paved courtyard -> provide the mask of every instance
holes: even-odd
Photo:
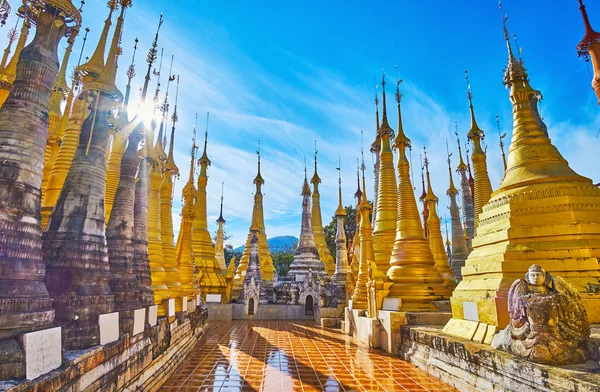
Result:
[[[185,361],[164,385],[161,391],[362,391],[453,391],[455,390],[409,363],[388,355],[382,351],[359,347],[354,339],[345,335],[338,330],[322,328],[312,322],[292,321],[248,321],[216,322],[209,322],[207,331]]]

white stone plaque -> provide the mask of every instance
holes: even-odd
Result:
[[[402,301],[401,298],[383,298],[382,310],[391,311],[400,311],[402,305]]]
[[[167,300],[167,317],[174,317],[175,315],[175,299],[172,298]]]
[[[25,363],[26,379],[32,380],[53,370],[61,366],[62,362],[62,353],[61,328],[57,327],[23,334],[23,346],[25,357]]]
[[[463,302],[463,318],[466,320],[476,321],[478,322],[479,320],[477,303],[475,302]]]
[[[151,327],[156,325],[157,323],[158,306],[157,305],[153,305],[148,308],[148,321]]]
[[[207,294],[206,297],[206,303],[221,303],[221,294]]]
[[[295,281],[298,282],[304,282],[306,278],[306,275],[296,275],[295,277]]]
[[[182,310],[183,312],[187,312],[188,310],[188,298],[187,296],[183,296],[182,301]]]
[[[351,312],[353,309],[353,300],[349,300],[348,303],[348,308]]]
[[[200,306],[201,302],[201,298],[200,294],[197,294],[196,297],[196,306]]]
[[[134,310],[134,315],[133,332],[132,332],[134,336],[144,331],[146,312],[145,308],[141,308],[143,309],[138,309]]]
[[[112,342],[119,340],[119,315],[118,311],[113,313],[103,314],[99,316],[100,341],[100,345],[105,345]]]

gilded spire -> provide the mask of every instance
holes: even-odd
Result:
[[[131,0],[120,0],[121,10],[117,23],[106,61],[98,77],[94,80],[89,82],[87,86],[83,85],[86,89],[102,91],[111,95],[114,100],[118,102],[122,101],[123,95],[115,85],[118,65],[118,57],[120,56],[121,52],[120,44],[125,12],[132,4]]]
[[[357,200],[357,205],[359,204],[362,198],[362,194],[360,182],[360,171],[359,160],[357,157],[357,190],[354,195],[354,196]]]
[[[261,192],[261,188],[262,186],[265,182],[261,174],[261,156],[260,139],[258,142],[258,147],[257,154],[258,164],[257,175],[254,180],[253,182],[256,186],[256,192],[259,193]]]
[[[304,160],[304,174],[305,174],[303,186],[301,195],[304,196],[311,196],[312,193],[311,192],[309,184],[308,183],[307,176],[306,157]]]
[[[381,142],[379,134],[380,125],[379,112],[379,101],[377,93],[376,92],[374,101],[376,108],[376,135],[375,139],[371,145],[370,150],[372,153],[377,154],[380,150],[381,146]]]
[[[28,19],[24,19],[21,29],[14,55],[6,66],[6,67],[1,70],[0,75],[0,80],[6,83],[12,84],[16,77],[17,64],[21,53],[26,44],[31,25],[30,21]]]
[[[157,51],[159,34],[161,27],[163,23],[163,16],[161,13],[156,34],[148,54],[146,60],[148,64],[148,69],[146,74],[145,79],[144,85],[141,94],[141,99],[142,103],[145,102],[149,86],[153,65],[157,58]]]
[[[315,148],[314,161],[315,169],[313,177],[310,179],[313,186],[311,217],[311,228],[313,233],[314,239],[319,255],[320,260],[323,262],[326,271],[331,277],[335,272],[335,262],[331,255],[324,236],[321,210],[320,203],[320,194],[317,186],[322,182],[317,173],[317,157],[318,151],[316,147],[316,140],[315,142]]]
[[[426,150],[424,146],[424,164],[427,180],[427,194],[424,201],[428,204],[428,219],[427,221],[429,245],[435,261],[435,266],[444,279],[444,284],[448,287],[452,289],[457,285],[452,271],[450,268],[448,256],[445,250],[443,239],[441,232],[441,224],[437,209],[438,198],[433,192],[431,182],[429,169],[429,162]]]
[[[207,146],[208,132],[209,112],[207,112],[206,126],[205,133],[204,147],[202,156],[199,158],[198,163],[201,167],[200,174],[201,177],[207,177],[207,166],[211,166],[211,162],[207,155]]]
[[[17,14],[17,20],[14,27],[10,29],[7,35],[8,40],[8,44],[4,52],[4,54],[0,63],[0,70],[4,69],[7,63],[9,54],[10,54],[12,45],[15,40],[16,40],[18,35],[17,31],[17,27],[19,22],[21,18],[21,15]]]
[[[194,186],[195,166],[195,154],[198,147],[196,144],[196,133],[197,127],[198,115],[196,112],[195,120],[195,124],[193,128],[192,144],[190,153],[191,157],[189,175],[188,181],[185,186],[183,191],[184,197],[189,194],[192,198],[194,196],[196,191]],[[185,191],[189,188],[189,192]]]
[[[77,34],[75,31],[67,40],[68,44],[60,66],[60,69],[55,82],[54,87],[57,90],[63,93],[64,97],[69,93],[69,87],[67,83],[67,72],[68,64],[73,48]]]
[[[423,162],[425,170],[427,181],[427,191],[426,195],[424,199],[427,202],[433,202],[437,203],[439,200],[437,196],[434,193],[432,189],[430,177],[430,173],[428,168],[429,166],[429,160],[428,160],[426,147],[424,146],[423,151],[424,149],[424,160]]]
[[[484,151],[481,147],[481,142],[484,137],[484,133],[477,125],[475,118],[469,81],[468,72],[464,71],[467,84],[467,94],[471,116],[471,128],[467,135],[473,146],[472,160],[473,164],[474,178],[473,194],[475,227],[477,227],[479,216],[483,210],[483,206],[490,200],[492,189],[487,171],[486,156]]]
[[[362,186],[364,191],[362,193],[361,205],[364,203],[368,203],[366,191],[366,185],[365,172],[366,166],[364,160],[364,151],[362,147],[361,150],[361,168],[360,166],[362,173]]]
[[[223,210],[224,192],[224,182],[222,182],[222,189],[220,203],[220,214],[218,219],[217,220],[218,223],[225,223],[225,219],[223,217]]]
[[[338,206],[335,212],[335,217],[342,216],[346,216],[347,214],[343,206],[342,199],[342,190],[341,183],[342,185],[341,174],[341,160],[338,156],[338,167],[335,169],[338,170],[339,175],[338,182],[339,187],[338,192],[338,197],[339,201]]]
[[[459,172],[467,169],[467,166],[464,161],[462,155],[461,147],[460,138],[458,131],[458,128],[457,121],[455,121],[455,133],[457,140],[458,149],[459,157],[459,163],[456,169]]]
[[[423,205],[423,209],[422,213],[423,219],[423,227],[425,236],[427,239],[429,234],[428,227],[429,208],[429,204],[427,201],[427,192],[425,186],[425,167],[421,153],[420,156],[421,171],[422,183],[422,193],[420,197],[419,196],[419,200]],[[425,146],[424,149],[425,152]]]
[[[484,154],[484,153],[481,147],[481,142],[484,138],[484,132],[479,127],[476,121],[472,100],[472,95],[469,80],[468,71],[465,71],[465,77],[467,84],[467,95],[469,102],[469,106],[471,118],[471,127],[467,135],[469,140],[473,143],[474,148],[473,150],[473,154]]]
[[[373,197],[373,242],[374,254],[374,260],[377,266],[377,270],[383,275],[388,271],[390,255],[393,248],[396,234],[396,227],[398,212],[398,198],[396,176],[391,142],[394,132],[388,123],[387,116],[387,100],[385,92],[385,73],[382,77],[383,115],[383,119],[378,133],[381,146],[379,154],[379,164],[376,179],[378,183],[376,188],[376,192]]]
[[[318,193],[318,186],[321,182],[321,180],[319,176],[318,177],[317,166],[317,157],[318,151],[316,145],[316,141],[315,139],[315,143],[314,164],[314,173],[310,181],[313,184],[315,193]]]
[[[381,124],[378,128],[378,135],[380,138],[382,134],[388,134],[392,139],[394,136],[394,131],[390,126],[388,122],[387,113],[387,109],[385,89],[385,73],[383,73],[382,78],[382,119]]]
[[[167,161],[165,165],[165,170],[173,171],[173,174],[178,175],[179,170],[174,160],[174,140],[175,136],[176,124],[178,121],[178,116],[177,112],[178,108],[178,100],[179,80],[179,76],[177,76],[176,93],[175,98],[175,102],[174,111],[172,117],[172,126],[169,145],[169,150],[167,158]]]
[[[98,43],[94,52],[87,62],[78,67],[78,72],[83,76],[90,74],[93,78],[98,77],[104,68],[105,61],[105,55],[106,45],[111,24],[112,24],[112,14],[117,8],[118,4],[118,0],[109,0],[108,4],[109,12],[107,19],[105,21],[103,29]]]
[[[128,115],[125,113],[127,113],[126,109],[129,102],[131,89],[131,83],[132,79],[136,76],[135,67],[135,59],[137,50],[137,46],[139,41],[137,37],[136,36],[135,41],[133,54],[132,59],[132,61],[127,71],[128,83],[126,87],[124,102],[125,115]]]
[[[503,164],[504,172],[506,171],[507,167],[506,156],[504,150],[504,145],[503,140],[506,136],[506,133],[502,134],[500,128],[499,121],[499,117],[500,116],[496,115],[496,120],[498,129],[499,141],[499,145],[500,147]]]
[[[452,154],[449,150],[448,144],[448,140],[446,139],[447,160],[448,164],[449,176],[449,187],[446,193],[449,197],[452,194],[458,194],[459,192],[456,188],[453,181],[452,170],[451,165],[451,161],[450,156],[451,158]]]
[[[401,106],[402,94],[400,93],[399,86],[403,81],[401,78],[397,83],[396,93],[396,97],[398,117],[398,131],[396,136],[394,140],[393,146],[398,149],[399,155],[398,159],[402,161],[407,161],[406,153],[405,148],[411,148],[411,142],[409,138],[405,135],[403,128],[401,110]]]

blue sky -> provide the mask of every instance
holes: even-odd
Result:
[[[208,154],[213,164],[209,171],[209,219],[212,232],[218,215],[221,181],[225,182],[225,217],[233,245],[243,244],[250,222],[258,140],[262,143],[266,226],[267,236],[299,235],[304,156],[312,164],[315,139],[318,147],[324,224],[328,222],[337,204],[337,161],[340,154],[342,162],[344,203],[349,205],[356,187],[356,158],[360,156],[361,129],[365,134],[368,193],[372,196],[372,155],[367,151],[375,132],[373,99],[384,68],[387,75],[389,123],[397,129],[396,105],[393,96],[396,64],[402,83],[404,131],[413,141],[414,176],[419,174],[418,154],[426,144],[430,153],[432,181],[443,211],[447,202],[445,191],[448,186],[445,137],[455,151],[454,120],[458,121],[462,142],[470,126],[464,69],[469,71],[478,125],[486,132],[489,173],[495,189],[502,174],[495,115],[499,114],[502,130],[510,134],[512,119],[508,94],[501,82],[507,58],[497,1],[368,1],[305,1],[301,2],[229,1],[133,0],[133,7],[128,11],[123,36],[118,85],[124,90],[135,37],[140,37],[133,94],[142,85],[146,67],[144,59],[154,35],[160,11],[165,19],[158,46],[164,47],[165,65],[174,54],[174,73],[181,76],[175,158],[182,173],[174,194],[174,225],[179,226],[180,196],[189,169],[189,148],[195,112],[199,113],[202,134],[206,112],[211,111]],[[509,16],[510,34],[517,34],[532,86],[545,94],[540,110],[549,128],[551,139],[576,171],[598,181],[595,169],[600,143],[596,136],[600,120],[588,66],[577,57],[575,47],[584,34],[577,1],[505,0],[504,9]],[[92,53],[107,12],[105,1],[91,0],[85,6],[83,20],[92,29],[84,55]],[[588,1],[589,18],[600,28],[600,5]],[[80,35],[73,51],[78,54],[82,44]]]

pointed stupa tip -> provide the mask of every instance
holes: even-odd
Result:
[[[95,78],[99,76],[103,69],[105,64],[104,60],[109,31],[112,24],[112,15],[118,5],[118,0],[110,0],[108,3],[109,13],[107,18],[105,21],[103,29],[101,33],[99,41],[92,55],[87,62],[81,65],[77,69],[78,73],[83,76],[89,75]]]
[[[141,103],[145,102],[147,94],[149,87],[153,65],[157,58],[157,51],[159,35],[161,27],[164,21],[162,13],[161,12],[158,25],[154,40],[153,41],[149,50],[146,60],[148,67],[144,83],[141,94]]]
[[[354,195],[354,196],[357,200],[357,204],[359,204],[362,198],[362,194],[360,182],[360,173],[359,164],[359,160],[357,157],[357,190]]]
[[[362,188],[363,186],[362,198],[359,207],[362,209],[366,209],[370,211],[373,209],[371,204],[368,202],[367,193],[366,180],[365,173],[366,167],[364,161],[364,155],[362,151],[361,150],[362,158],[362,162],[361,166],[362,174]]]
[[[203,153],[199,160],[199,164],[203,166],[210,166],[211,162],[207,154],[207,146],[208,134],[208,130],[209,112],[207,112],[207,119],[205,132],[205,136]]]
[[[335,212],[335,216],[346,216],[347,214],[343,206],[342,197],[342,190],[341,169],[341,161],[339,158],[339,164],[337,168],[339,174],[338,183],[339,187],[338,192],[338,202],[339,200],[338,206]]]
[[[420,159],[421,168],[422,186],[422,193],[419,198],[419,199],[422,203],[425,199],[427,195],[427,193],[425,183],[425,168],[423,160],[423,156],[421,154],[419,155]]]
[[[451,157],[452,153],[450,153],[448,144],[448,140],[446,138],[446,143],[447,155],[448,159],[447,159],[449,175],[449,187],[446,193],[449,197],[452,194],[458,194],[459,192],[455,186],[453,180],[451,164]]]
[[[311,196],[311,191],[310,187],[308,183],[307,172],[306,162],[306,158],[305,157],[304,172],[305,176],[304,177],[304,181],[301,195],[304,196]]]
[[[224,184],[222,181],[222,191],[220,205],[220,214],[218,220],[217,218],[217,223],[220,223],[225,224],[226,221],[225,220],[223,217],[223,210],[224,192]]]
[[[584,5],[582,0],[579,0],[579,8],[582,15],[583,20],[585,29],[585,34],[581,42],[577,46],[577,51],[579,56],[587,56],[589,47],[592,43],[600,41],[600,34],[593,29],[589,20],[585,5]]]
[[[196,112],[196,123],[193,129],[192,143],[191,150],[191,154],[190,171],[189,175],[188,184],[192,184],[192,187],[194,182],[195,168],[195,153],[198,147],[196,144],[196,138],[197,120],[198,116]]]
[[[265,182],[261,174],[261,156],[260,139],[258,142],[258,150],[256,151],[257,155],[257,175],[254,180],[253,183],[257,185],[257,191],[261,190],[260,189],[260,185],[261,187]]]
[[[66,74],[68,66],[69,59],[78,33],[78,31],[74,31],[69,37],[67,41],[68,45],[66,49],[61,63],[59,72],[55,81],[54,88],[63,93],[65,97],[69,94],[70,88],[67,83],[67,78]]]
[[[172,127],[170,136],[169,149],[166,166],[165,165],[165,169],[171,171],[175,175],[179,175],[179,170],[175,162],[174,157],[174,143],[176,127],[176,124],[178,120],[178,100],[179,80],[179,76],[177,76],[177,79],[174,111],[172,117]],[[165,144],[166,142],[166,134],[165,136]]]
[[[394,136],[394,130],[390,127],[387,116],[387,105],[385,89],[385,73],[383,73],[382,76],[382,117],[381,124],[378,129],[378,136],[380,137],[385,134],[389,135],[392,139]]]
[[[459,157],[459,163],[457,166],[456,171],[459,172],[468,168],[463,159],[459,133],[458,132],[458,128],[457,121],[455,121],[455,133],[457,140],[458,149]]]
[[[396,84],[396,100],[397,104],[398,126],[398,130],[397,135],[394,140],[394,146],[397,148],[401,147],[403,148],[411,146],[411,142],[409,138],[405,134],[403,128],[401,109],[401,105],[402,95],[399,88],[400,84],[403,83],[403,79],[399,79]]]
[[[116,80],[118,65],[118,59],[121,53],[121,48],[120,46],[125,12],[132,4],[131,0],[120,0],[121,10],[119,15],[107,58],[100,75],[95,79],[91,81],[86,85],[84,84],[85,89],[102,91],[103,92],[110,95],[115,102],[123,102],[123,95],[116,85]]]
[[[473,96],[471,90],[469,79],[468,71],[465,70],[465,77],[467,85],[467,95],[469,103],[469,107],[471,119],[471,127],[467,135],[470,140],[474,138],[483,138],[484,134],[477,124],[474,112],[473,104],[472,99]]]
[[[316,147],[316,142],[315,140],[315,144],[314,163],[314,173],[310,181],[315,187],[315,191],[317,189],[316,186],[321,183],[321,179],[318,175],[317,166],[317,157],[318,151]]]
[[[439,200],[435,194],[434,193],[432,188],[429,169],[428,170],[429,164],[429,160],[428,160],[426,148],[424,146],[424,164],[426,173],[427,185],[427,191],[426,195],[424,199],[427,202],[436,202]]]
[[[127,70],[128,83],[126,86],[124,101],[124,105],[125,113],[127,113],[127,107],[129,103],[131,90],[131,82],[136,75],[135,68],[135,61],[139,40],[136,36],[134,43],[134,48],[131,62]]]
[[[499,1],[499,8],[502,18],[504,38],[507,46],[508,56],[508,63],[505,72],[503,83],[508,89],[514,86],[517,88],[531,88],[528,83],[528,76],[522,59],[518,59],[513,55],[512,46],[510,42],[510,37],[507,24],[508,16],[505,15],[502,8],[502,3]]]
[[[371,145],[369,150],[373,153],[377,153],[380,151],[381,147],[381,141],[379,131],[380,127],[379,112],[379,101],[377,93],[376,92],[375,96],[376,116],[376,134],[375,139]]]

